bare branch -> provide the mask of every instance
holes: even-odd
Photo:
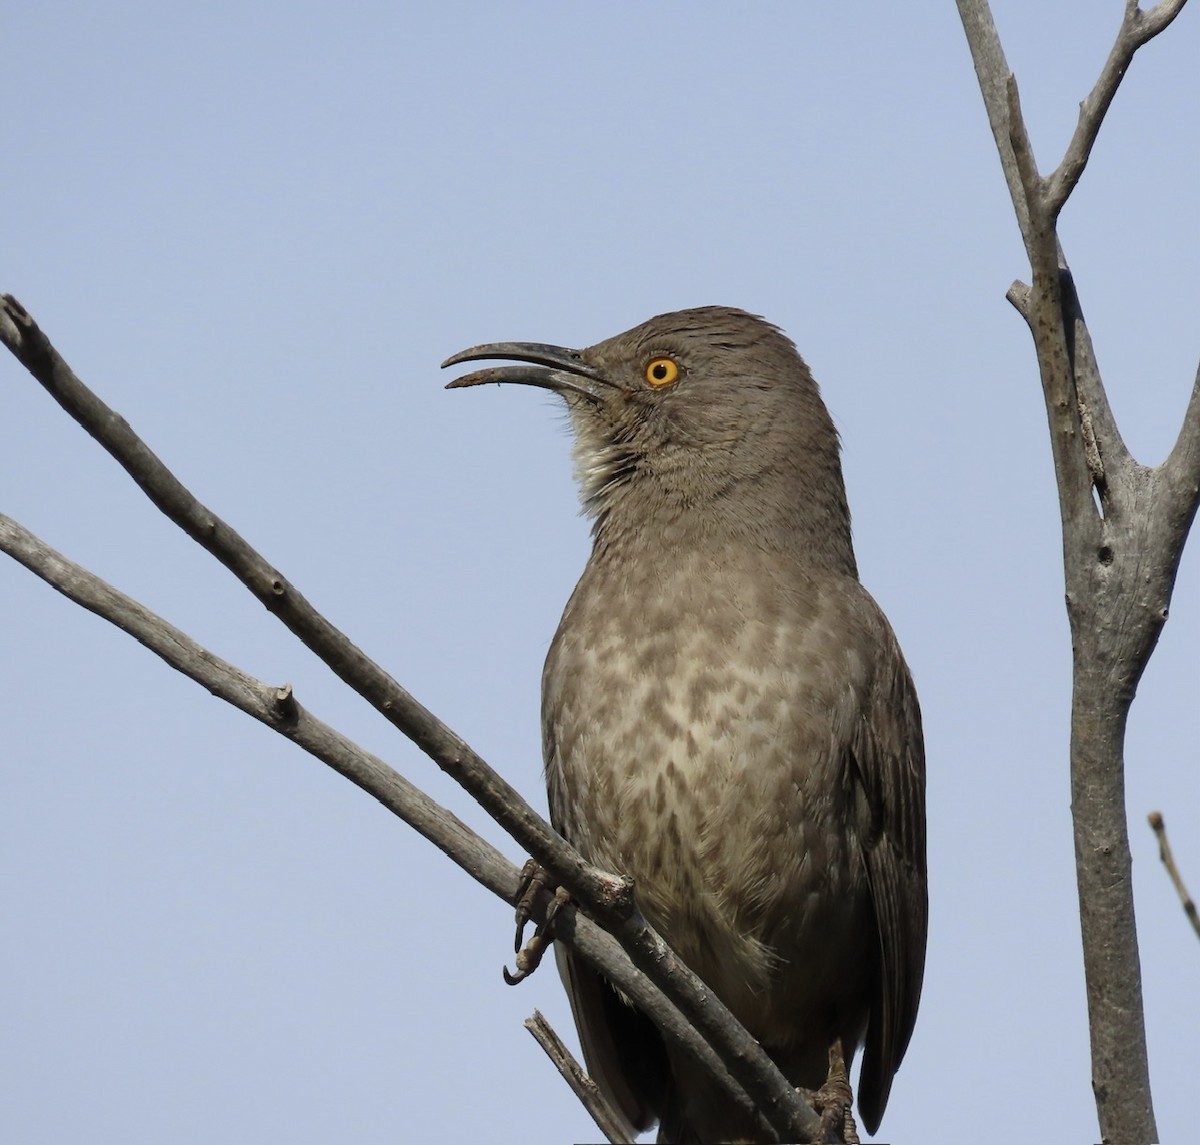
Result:
[[[957,0],[957,5],[971,53],[989,121],[1022,235],[1027,235],[1029,228],[1029,210],[1024,183],[1015,156],[1009,119],[1010,105],[1008,85],[1012,76],[986,0]]]
[[[1051,218],[1056,218],[1077,184],[1085,168],[1100,128],[1120,84],[1138,48],[1165,29],[1180,12],[1186,0],[1163,0],[1148,12],[1141,11],[1136,0],[1127,0],[1124,17],[1113,46],[1094,87],[1081,104],[1077,126],[1061,163],[1046,182],[1046,208]]]
[[[80,381],[17,299],[0,295],[0,308],[6,320],[0,326],[0,339],[59,403],[118,461],[155,505],[180,528],[218,560],[336,674],[414,742],[480,803],[507,832],[585,902],[604,912],[629,915],[634,910],[629,880],[619,880],[588,865],[533,809],[515,789],[497,774],[461,739],[312,607],[293,585],[217,515],[200,503],[121,417]]]
[[[1071,748],[1072,809],[1095,1094],[1102,1136],[1107,1140],[1149,1142],[1157,1139],[1150,1090],[1125,799],[1123,744],[1127,717],[1136,687],[1164,623],[1183,546],[1200,498],[1200,373],[1181,435],[1166,464],[1155,471],[1139,464],[1128,454],[1106,395],[1073,280],[1056,232],[1057,215],[1078,182],[1106,111],[1136,49],[1168,25],[1182,6],[1182,0],[1165,0],[1146,15],[1128,0],[1120,33],[1093,92],[1081,107],[1079,124],[1064,159],[1048,181],[1038,176],[1017,96],[986,0],[957,0],[984,101],[1032,269],[1031,285],[1014,284],[1007,294],[1030,328],[1037,353],[1059,493],[1068,609],[1074,652]]]
[[[1041,181],[1021,109],[1017,82],[1014,74],[1008,73],[1005,85],[1005,112],[1009,143],[1024,198],[1030,209],[1029,230],[1033,231],[1036,215],[1041,213]]]
[[[365,751],[300,707],[287,684],[277,689],[250,676],[202,646],[139,603],[60,554],[10,518],[0,514],[0,549],[74,602],[120,628],[176,669],[218,697],[293,741],[356,784],[425,837],[490,890],[509,901],[515,901],[521,879],[517,867],[452,814],[377,757]]]
[[[1021,110],[1017,80],[1009,68],[987,0],[956,0],[975,68],[986,111],[1022,237],[1033,268],[1049,275],[1060,254],[1054,229],[1055,216],[1046,207],[1047,184],[1038,172],[1034,151]]]
[[[550,871],[592,917],[614,936],[643,974],[661,990],[718,1053],[718,1057],[690,1045],[721,1085],[733,1077],[740,1086],[783,1140],[811,1140],[820,1130],[820,1121],[761,1048],[702,981],[670,949],[644,919],[633,900],[631,883],[592,868],[468,744],[424,707],[311,606],[297,590],[232,529],[196,499],[121,418],[79,380],[19,302],[7,294],[0,297],[0,339],[72,416],[108,450],[163,512],[222,563],[311,650],[472,795],[512,837]],[[556,921],[556,934],[566,934],[573,911]],[[658,1021],[652,1004],[647,1013]]]
[[[579,1064],[540,1011],[535,1010],[532,1016],[525,1021],[525,1025],[609,1141],[615,1145],[633,1145],[635,1138],[627,1131],[622,1119],[614,1110],[596,1085]]]
[[[1164,819],[1160,812],[1155,811],[1149,814],[1148,821],[1156,836],[1159,846],[1160,858],[1170,877],[1183,906],[1184,912],[1196,933],[1200,938],[1200,917],[1195,903],[1188,891],[1176,864],[1168,842]]]

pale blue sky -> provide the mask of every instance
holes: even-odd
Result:
[[[931,939],[922,1011],[880,1135],[895,1142],[1094,1141],[1065,760],[1070,665],[1056,500],[1030,338],[1003,293],[1027,268],[953,4],[320,4],[100,5],[50,2],[6,5],[1,93],[0,286],[25,302],[75,368],[203,499],[541,807],[537,682],[548,641],[588,551],[570,474],[566,425],[552,397],[513,389],[444,394],[440,360],[472,342],[511,338],[585,345],[668,309],[713,302],[745,307],[783,325],[811,364],[841,430],[862,575],[898,630],[924,702],[929,760]],[[537,1005],[567,1035],[571,1023],[552,969],[513,991],[499,977],[511,944],[510,912],[346,781],[164,667],[140,646],[0,561],[0,855],[6,939],[0,946],[0,1140],[24,1143],[566,1142],[596,1133],[519,1023]],[[1174,438],[1196,366],[1200,272],[1197,14],[1191,10],[1136,59],[1061,230],[1126,439],[1142,461],[1158,462]],[[97,446],[6,355],[0,359],[0,509],[263,680],[294,683],[300,702],[368,745],[521,858],[418,752],[334,681],[230,576],[164,520]],[[1200,963],[1143,816],[1162,808],[1181,864],[1200,892],[1196,697],[1200,566],[1193,547],[1129,727],[1129,791],[1153,1072],[1163,1141],[1195,1140]],[[1043,168],[1056,163],[1120,18],[1119,0],[1008,1],[995,8]]]

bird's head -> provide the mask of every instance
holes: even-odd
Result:
[[[662,314],[628,331],[581,350],[539,343],[494,342],[469,348],[448,358],[443,366],[493,358],[523,364],[485,368],[451,381],[447,389],[510,382],[556,391],[565,398],[576,434],[575,460],[585,508],[596,520],[596,531],[675,527],[758,534],[767,542],[805,532],[807,543],[849,552],[849,526],[835,430],[813,378],[791,341],[767,321],[737,309],[713,306]]]

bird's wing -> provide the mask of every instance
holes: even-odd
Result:
[[[885,1108],[893,1076],[904,1055],[914,1025],[923,979],[928,915],[925,816],[925,763],[920,711],[913,683],[894,637],[884,621],[886,649],[850,746],[851,764],[861,786],[859,828],[880,942],[881,968],[872,1006],[859,1085],[859,1108],[868,1131],[874,1134]]]
[[[556,960],[567,991],[589,1074],[627,1122],[630,1138],[649,1127],[660,1117],[667,1078],[667,1063],[661,1037],[652,1022],[627,1002],[604,978],[560,943],[555,946]]]

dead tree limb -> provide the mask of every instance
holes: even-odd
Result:
[[[1093,90],[1082,103],[1078,125],[1063,160],[1050,176],[1040,176],[1021,111],[1017,83],[1008,67],[986,0],[958,0],[958,6],[1032,272],[1031,285],[1014,284],[1007,295],[1029,325],[1037,354],[1049,426],[1062,517],[1066,599],[1074,648],[1070,764],[1077,876],[1089,1016],[1093,1086],[1103,1140],[1133,1144],[1157,1141],[1149,1078],[1124,787],[1124,732],[1136,687],[1165,622],[1181,554],[1200,499],[1200,371],[1177,442],[1165,462],[1156,468],[1138,464],[1123,443],[1102,383],[1074,282],[1057,236],[1057,216],[1080,179],[1105,114],[1137,49],[1170,24],[1185,0],[1164,0],[1147,13],[1128,0],[1117,39]]]

